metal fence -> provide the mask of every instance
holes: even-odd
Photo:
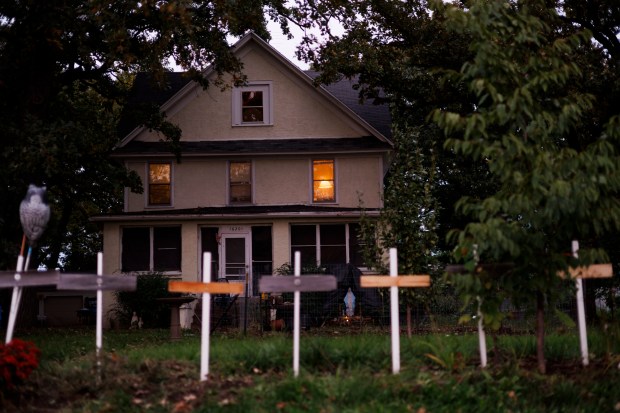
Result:
[[[390,311],[389,294],[378,293],[378,301],[367,302],[357,298],[353,309],[342,294],[318,293],[301,293],[301,327],[305,330],[316,330],[334,328],[355,331],[373,331],[390,330]],[[212,301],[211,322],[211,332],[237,330],[252,334],[273,331],[290,331],[293,327],[293,294],[265,294],[255,297],[214,296]],[[465,309],[457,296],[446,294],[436,298],[428,305],[418,303],[409,307],[401,302],[399,306],[399,316],[401,328],[405,329],[410,328],[413,334],[444,333],[459,333],[477,330],[476,308],[472,305]],[[501,309],[505,315],[499,334],[529,334],[535,331],[535,315],[534,308],[518,307],[505,303]],[[576,320],[576,304],[574,298],[566,298],[551,308],[546,309],[546,326],[551,329],[570,329],[570,320]],[[200,306],[195,311],[193,327],[200,328]],[[470,315],[470,322],[459,322],[463,315]]]

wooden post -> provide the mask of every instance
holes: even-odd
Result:
[[[203,282],[194,282],[170,281],[168,287],[169,292],[193,293],[202,294],[202,311],[201,334],[201,359],[200,380],[205,382],[208,378],[209,370],[210,324],[210,312],[211,294],[241,294],[244,288],[244,284],[234,283],[225,283],[211,282],[211,263],[212,257],[210,252],[205,252],[203,256]]]
[[[365,288],[390,287],[391,313],[391,334],[392,366],[393,374],[398,374],[400,370],[400,336],[399,313],[398,309],[399,305],[398,292],[398,287],[409,288],[430,287],[430,275],[398,275],[398,271],[397,252],[396,248],[390,248],[390,277],[380,276],[364,276],[360,277],[361,287]]]
[[[307,275],[301,276],[300,271],[300,252],[296,251],[294,255],[294,276],[265,276],[260,279],[259,284],[259,288],[261,292],[269,292],[273,293],[290,292],[294,292],[294,317],[293,368],[294,376],[297,377],[299,373],[300,322],[300,292],[325,291],[330,291],[337,288],[337,281],[335,277],[331,275]]]

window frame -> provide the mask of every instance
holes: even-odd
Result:
[[[174,197],[173,195],[174,169],[172,161],[149,161],[146,165],[146,175],[147,189],[145,192],[145,208],[164,208],[173,206],[173,201]],[[151,173],[150,175],[152,165],[168,165],[170,169],[170,178],[168,184],[163,184],[151,183]],[[168,185],[168,189],[169,203],[151,203],[151,188],[156,185]]]
[[[141,226],[133,226],[129,225],[120,227],[121,232],[120,255],[120,266],[121,272],[134,273],[141,273],[158,272],[169,275],[177,275],[182,273],[182,229],[181,225]],[[128,229],[148,229],[148,268],[144,269],[135,269],[125,270],[124,259],[125,248],[124,237],[124,231]],[[157,261],[155,248],[157,244],[155,238],[156,229],[173,229],[171,228],[178,229],[178,269],[163,270],[155,268],[156,261]]]
[[[337,199],[337,163],[335,158],[313,158],[310,162],[310,199],[313,204],[335,204],[338,202]],[[333,165],[333,175],[331,181],[333,185],[333,199],[327,200],[315,200],[315,182],[326,181],[330,181],[323,179],[315,179],[314,171],[315,163],[317,162],[331,162]]]
[[[272,81],[256,81],[252,82],[249,82],[242,86],[234,87],[232,93],[232,126],[269,126],[273,125],[273,94]],[[243,105],[242,92],[259,91],[263,93],[263,120],[255,122],[244,122],[242,114]]]
[[[227,162],[227,195],[228,205],[249,205],[253,204],[254,200],[254,162],[251,160],[231,160]],[[231,168],[233,163],[245,163],[249,164],[250,168],[250,178],[249,182],[250,190],[249,197],[250,197],[249,201],[232,201],[232,189],[233,183],[231,179]]]
[[[321,241],[321,226],[344,225],[345,246],[345,257],[346,263],[350,263],[357,266],[362,269],[367,269],[367,264],[358,265],[351,260],[354,258],[355,253],[352,249],[356,247],[360,249],[361,245],[357,241],[353,242],[351,240],[351,236],[354,235],[351,226],[354,225],[360,226],[359,222],[323,222],[319,223],[292,223],[289,225],[290,255],[291,262],[293,262],[293,255],[297,248],[303,248],[314,247],[316,261],[315,265],[319,266],[326,265],[321,258],[322,247],[332,247],[340,245],[332,244],[323,245]],[[293,245],[293,226],[314,226],[314,230],[315,236],[313,245],[307,244]]]

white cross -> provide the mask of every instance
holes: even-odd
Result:
[[[390,277],[380,276],[364,276],[360,277],[361,287],[365,288],[390,287],[391,319],[391,334],[392,366],[393,374],[399,373],[400,369],[400,333],[398,287],[430,287],[430,275],[414,275],[398,276],[397,248],[390,248],[389,252],[390,256]]]
[[[259,287],[261,292],[294,292],[294,315],[293,366],[294,376],[297,377],[299,373],[300,322],[300,292],[323,291],[330,291],[337,288],[337,281],[335,277],[331,275],[305,275],[301,278],[300,251],[294,252],[294,277],[280,276],[262,277],[259,282]]]
[[[203,256],[203,282],[192,282],[170,281],[168,289],[170,292],[197,293],[202,294],[202,315],[201,338],[201,358],[200,381],[206,381],[208,377],[209,369],[210,323],[210,302],[211,294],[241,294],[243,290],[243,284],[237,283],[225,283],[211,282],[211,263],[212,257],[210,252],[205,252]]]

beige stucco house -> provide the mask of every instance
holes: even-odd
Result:
[[[124,213],[93,217],[102,225],[104,242],[104,271],[108,273],[157,271],[188,281],[200,280],[202,252],[209,251],[213,256],[213,277],[224,278],[231,282],[242,282],[248,277],[248,296],[258,295],[258,278],[291,261],[293,251],[301,251],[303,261],[319,264],[350,263],[363,268],[357,240],[362,201],[367,215],[377,214],[382,205],[382,188],[391,149],[387,108],[370,104],[360,105],[349,81],[327,87],[314,87],[311,74],[303,72],[255,34],[247,34],[234,47],[235,54],[243,61],[248,84],[222,91],[218,88],[206,89],[174,73],[170,74],[171,85],[161,106],[168,120],[180,126],[182,159],[179,163],[158,134],[143,127],[134,128],[120,142],[113,155],[139,174],[145,189],[143,194],[125,192]],[[148,88],[148,82],[137,79],[136,86]]]

